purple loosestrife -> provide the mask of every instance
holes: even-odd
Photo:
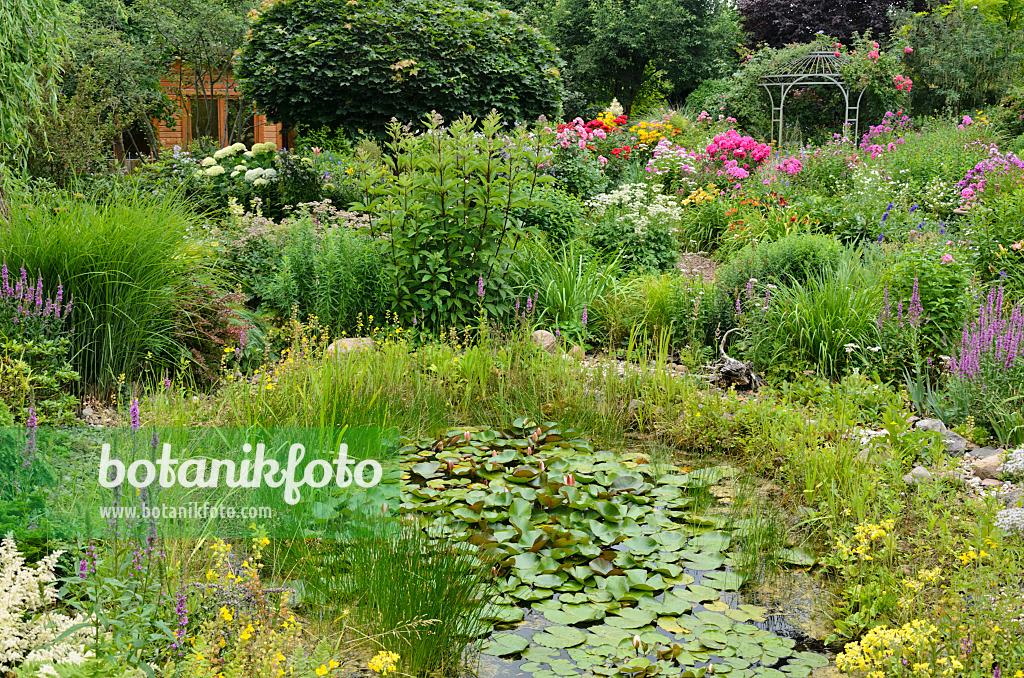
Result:
[[[583,310],[581,321],[584,328],[587,324],[588,320],[588,310],[586,306],[585,306]]]
[[[478,287],[477,292],[478,296],[481,301],[483,300],[485,294],[484,287],[484,280],[481,275],[478,280]]]
[[[129,410],[130,424],[133,431],[138,431],[141,425],[140,420],[140,414],[138,398],[134,398],[131,402]]]

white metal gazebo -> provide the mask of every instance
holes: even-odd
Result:
[[[859,106],[865,90],[862,86],[858,91],[843,79],[841,67],[851,62],[849,57],[841,54],[837,57],[835,51],[813,51],[784,63],[762,76],[759,84],[768,91],[772,114],[772,136],[781,143],[782,136],[785,98],[794,86],[831,85],[838,87],[843,95],[845,107],[844,137],[852,127],[855,139],[859,133]],[[855,93],[857,99],[851,104],[851,98]]]

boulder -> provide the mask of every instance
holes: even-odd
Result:
[[[993,456],[996,456],[1004,452],[1005,450],[1001,448],[987,447],[982,447],[972,451],[972,456],[981,459]]]
[[[569,357],[575,360],[583,360],[585,357],[585,352],[583,348],[578,345],[574,345],[569,349],[568,353]]]
[[[1024,506],[1024,489],[1018,488],[1004,494],[1001,498],[1003,503],[1006,508],[1013,508],[1019,505]]]
[[[912,471],[903,477],[904,482],[911,485],[931,480],[932,474],[925,468],[921,466],[916,466]]]
[[[373,339],[369,337],[359,337],[355,338],[344,338],[336,340],[326,348],[326,355],[338,354],[339,355],[354,351],[367,350],[372,350],[374,347]]]
[[[930,418],[928,419],[923,419],[916,422],[916,428],[919,430],[940,432],[942,433],[948,430],[941,420]]]
[[[983,480],[990,479],[998,479],[1000,463],[1000,458],[997,456],[992,456],[977,460],[972,463],[972,469],[975,476]]]
[[[943,433],[943,439],[947,453],[953,456],[962,456],[967,449],[968,441],[962,436],[946,429]]]
[[[532,335],[532,340],[535,345],[550,353],[553,353],[557,344],[557,340],[554,334],[546,330],[535,330]]]

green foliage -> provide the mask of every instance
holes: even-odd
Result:
[[[982,282],[1003,284],[1016,295],[1024,294],[1024,243],[1024,209],[1024,189],[1019,189],[1001,192],[990,199],[986,198],[983,204],[976,207],[970,214],[971,224],[965,228],[965,233],[978,248],[974,251],[974,272]]]
[[[435,671],[446,672],[462,664],[462,655],[478,632],[495,584],[489,557],[483,552],[416,525],[408,526],[386,519],[363,518],[359,527],[360,535],[339,546],[339,556],[345,558],[346,570],[332,583],[337,589],[329,593],[329,603],[337,605],[338,597],[358,600],[361,619],[377,633],[386,633],[418,623],[426,627],[394,638],[380,639],[377,644],[399,654],[407,671],[415,676]]]
[[[584,91],[588,100],[606,102],[616,97],[628,115],[633,106],[659,77],[664,77],[681,97],[704,79],[716,76],[732,66],[733,55],[729,52],[735,43],[736,25],[727,3],[671,2],[664,0],[618,0],[614,2],[600,2],[596,0],[561,0],[551,12],[550,34],[567,61],[566,74],[573,86]],[[728,21],[719,17],[724,14],[731,19],[732,32],[728,30]]]
[[[479,124],[465,116],[442,130],[439,116],[426,119],[427,133],[416,136],[403,131],[398,123],[391,124],[389,149],[384,168],[364,160],[360,171],[362,186],[371,201],[353,208],[374,215],[374,235],[387,235],[384,274],[391,309],[407,327],[414,321],[429,329],[470,326],[482,307],[492,317],[504,317],[510,309],[506,272],[518,245],[528,234],[512,210],[530,208],[537,186],[552,180],[539,174],[538,167],[549,159],[549,138],[543,134],[528,135],[522,128],[509,137],[501,135],[501,117],[494,112]]]
[[[922,327],[924,355],[934,358],[943,353],[948,353],[948,346],[958,338],[970,304],[971,271],[966,252],[941,240],[919,239],[893,252],[893,259],[886,268],[885,280],[894,304],[903,299],[905,312],[909,312],[909,303],[916,283],[924,316],[927,320]]]
[[[566,148],[556,147],[549,172],[555,179],[558,188],[581,199],[586,200],[598,195],[608,187],[609,179],[597,164],[592,160],[588,154],[573,144]]]
[[[583,311],[591,309],[614,285],[621,264],[616,256],[604,256],[588,247],[578,240],[572,240],[563,248],[555,251],[543,245],[531,247],[526,255],[517,259],[514,265],[514,278],[520,294],[517,298],[533,296],[536,320],[551,330],[557,329],[566,336],[579,337],[586,329],[583,325]],[[520,307],[519,313],[526,310]]]
[[[196,218],[182,205],[169,198],[137,195],[92,203],[63,194],[44,205],[21,204],[13,211],[9,229],[0,229],[0,250],[10,267],[26,267],[30,276],[63,283],[65,298],[74,299],[72,346],[72,365],[90,391],[108,392],[121,374],[134,375],[142,366],[148,353],[152,353],[155,366],[171,367],[180,356],[181,346],[174,336],[179,327],[175,318],[183,292],[191,284],[208,280],[212,251],[192,240],[189,232],[199,230]]]
[[[360,321],[367,322],[370,316],[383,317],[382,298],[384,290],[382,251],[364,234],[343,223],[325,228],[318,226],[309,212],[303,211],[290,224],[287,232],[280,237],[272,248],[274,259],[266,261],[260,266],[273,269],[261,294],[263,303],[261,308],[275,313],[279,321],[286,320],[295,310],[303,320],[313,314],[334,336],[357,332]]]
[[[58,0],[22,0],[0,4],[0,157],[12,156],[21,162],[28,147],[28,129],[30,121],[42,112],[46,106],[56,107],[55,85],[59,73],[60,59],[65,48],[66,32],[64,8]]]
[[[439,0],[403,0],[397,4],[375,0],[353,3],[342,0],[301,0],[270,6],[256,20],[238,63],[237,75],[244,91],[256,100],[271,119],[286,123],[370,131],[383,135],[391,118],[411,124],[433,110],[449,120],[464,114],[482,117],[495,108],[509,120],[532,121],[542,114],[555,115],[560,91],[557,58],[553,46],[534,29],[524,25],[518,16],[487,0],[457,5]]]
[[[722,97],[729,91],[731,84],[731,79],[727,77],[704,79],[687,97],[685,102],[686,108],[698,111],[704,110],[715,111],[721,104]]]
[[[947,12],[937,12],[908,15],[900,19],[899,35],[912,46],[914,51],[905,58],[914,85],[911,97],[914,110],[923,114],[933,114],[940,110],[967,111],[999,101],[1019,71],[1024,55],[1018,48],[1024,39],[1024,30],[1019,26],[1012,29],[988,20],[973,3],[960,2]]]
[[[627,184],[608,194],[602,195],[589,203],[592,208],[590,241],[597,249],[609,253],[617,253],[621,259],[623,270],[631,272],[650,271],[665,271],[673,269],[678,259],[679,246],[675,232],[678,226],[681,208],[674,198],[658,194],[654,188],[643,184]]]
[[[570,241],[575,234],[583,215],[583,204],[574,196],[551,186],[542,186],[538,189],[530,207],[524,210],[518,210],[516,216],[523,221],[524,228],[538,230],[546,235],[551,247],[556,248]]]
[[[825,276],[836,268],[841,258],[842,248],[833,237],[820,235],[794,234],[764,245],[751,246],[744,249],[718,270],[717,276],[719,288],[716,313],[712,326],[708,327],[709,337],[719,328],[722,332],[734,326],[736,301],[746,294],[747,284],[754,279],[753,288],[759,301],[770,283],[776,286],[804,283],[814,277]]]
[[[865,349],[877,345],[877,325],[879,294],[879,284],[856,259],[846,259],[834,272],[825,270],[802,281],[792,281],[773,290],[766,308],[756,298],[740,319],[740,326],[748,329],[751,345],[750,356],[761,369],[789,374],[808,369],[814,369],[827,379],[837,379],[863,364],[860,357]]]

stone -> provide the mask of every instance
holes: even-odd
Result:
[[[987,487],[998,487],[1002,486],[1003,482],[998,480],[992,479],[984,479],[981,483],[982,486]]]
[[[632,399],[629,404],[627,410],[629,414],[636,414],[639,410],[642,405],[641,401],[637,399]]]
[[[82,410],[82,417],[85,418],[92,417],[94,413],[94,412],[91,407],[87,407]]]
[[[578,360],[583,360],[585,357],[585,351],[581,346],[575,345],[569,349],[568,353],[569,357]]]
[[[941,433],[947,431],[946,427],[941,420],[931,418],[927,419],[923,419],[917,422],[915,427],[919,430],[940,432]]]
[[[676,364],[674,368],[677,373],[679,373],[683,374],[688,373],[688,368],[684,365],[680,364]]]
[[[903,477],[904,482],[911,485],[931,480],[932,474],[925,468],[921,466],[916,466],[912,471]]]
[[[554,352],[557,342],[555,335],[546,330],[535,330],[532,335],[532,339],[533,343],[542,349],[550,353]]]
[[[947,430],[943,432],[943,441],[945,445],[947,453],[952,456],[963,455],[967,448],[968,441],[963,436],[951,431]]]
[[[981,459],[998,455],[1004,452],[1005,450],[1001,448],[987,447],[982,447],[977,449],[972,453],[975,458]]]
[[[997,479],[999,474],[1000,460],[998,456],[992,456],[977,460],[972,463],[972,469],[975,476],[983,480],[988,479]]]
[[[359,337],[355,338],[344,338],[334,341],[326,350],[327,355],[337,354],[339,355],[359,350],[372,350],[374,347],[373,339],[369,337]]]
[[[1024,489],[1016,489],[1004,494],[1001,498],[1003,503],[1006,508],[1011,508],[1016,507],[1018,503],[1024,506]]]

